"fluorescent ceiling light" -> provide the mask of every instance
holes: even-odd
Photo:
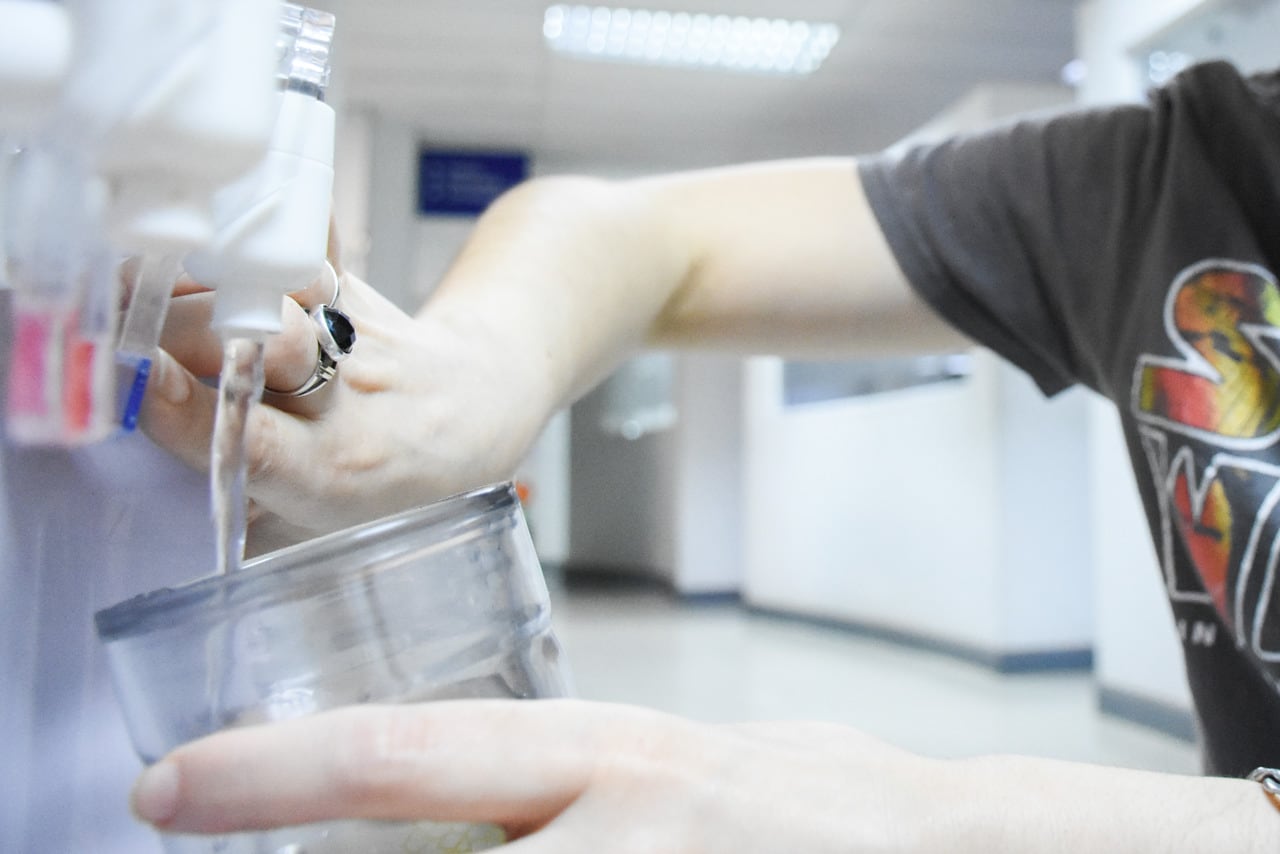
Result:
[[[836,24],[723,15],[557,4],[546,9],[543,30],[547,43],[558,52],[580,58],[801,76],[815,72],[840,38],[840,29]]]

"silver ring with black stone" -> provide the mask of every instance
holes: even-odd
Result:
[[[338,364],[350,354],[355,344],[356,336],[354,325],[345,313],[327,304],[322,304],[308,311],[317,339],[317,363],[311,376],[294,390],[288,391],[268,390],[277,395],[296,398],[313,394],[336,376]]]

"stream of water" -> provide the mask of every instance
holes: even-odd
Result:
[[[226,574],[237,571],[242,564],[246,540],[246,460],[245,437],[250,411],[261,397],[264,385],[263,342],[257,339],[231,337],[225,344],[211,452],[211,499],[216,538],[216,572]]]

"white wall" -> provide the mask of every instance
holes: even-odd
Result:
[[[1077,20],[1077,41],[1079,56],[1085,63],[1087,75],[1079,91],[1081,102],[1088,104],[1111,103],[1138,100],[1149,86],[1132,60],[1130,51],[1162,30],[1169,28],[1207,6],[1212,5],[1216,0],[1086,0],[1080,4]]]
[[[999,634],[1005,648],[1040,650],[1092,647],[1094,623],[1091,567],[1087,423],[1091,395],[1076,388],[1047,401],[1027,376],[1001,361],[998,368],[995,435],[1000,502],[997,526],[1000,545]]]
[[[422,300],[415,290],[417,280],[415,262],[421,237],[416,220],[416,170],[419,135],[411,126],[374,114],[370,119],[370,155],[368,228],[371,238],[367,260],[367,278],[381,293],[406,310],[415,310]]]
[[[744,540],[743,517],[745,496],[743,472],[744,390],[745,363],[740,357],[698,354],[682,356],[677,362],[675,402],[680,416],[676,432],[676,537],[673,585],[683,595],[711,594],[740,591],[744,576]]]
[[[598,388],[573,407],[570,563],[578,570],[620,570],[657,577],[682,594],[693,596],[739,592],[743,576],[742,500],[743,360],[737,357],[711,354],[688,354],[669,358],[672,377],[669,401],[676,413],[674,422],[631,440],[604,426],[606,419],[628,396],[625,389]],[[616,379],[626,381],[625,370]]]
[[[373,121],[369,114],[358,110],[338,109],[335,131],[335,161],[333,217],[336,223],[344,269],[361,278],[367,277],[370,240],[370,213],[373,159],[372,152]]]
[[[999,543],[993,521],[999,513],[992,439],[995,425],[991,371],[981,370],[971,380],[790,408],[783,406],[783,367],[780,359],[752,359],[747,372],[745,451],[745,598],[754,605],[830,618],[853,620],[986,647],[996,646]]]
[[[1079,54],[1089,71],[1079,92],[1082,103],[1097,104],[1139,100],[1150,85],[1133,59],[1155,49],[1180,51],[1198,60],[1218,58],[1228,59],[1247,72],[1274,67],[1277,61],[1276,35],[1280,28],[1280,3],[1275,0],[1086,0],[1080,4],[1077,20]]]
[[[1046,403],[1028,381],[985,351],[977,351],[973,375],[964,380],[791,408],[782,405],[782,363],[775,359],[753,360],[748,370],[745,448],[746,599],[754,605],[885,628],[966,648],[991,656],[1076,650],[1089,646],[1091,633],[1082,430],[1085,409],[1078,393]]]

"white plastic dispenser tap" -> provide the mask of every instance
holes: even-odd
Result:
[[[274,121],[275,95],[273,81],[279,0],[68,0],[81,39],[54,135],[55,144],[75,153],[106,186],[101,222],[106,237],[120,254],[140,256],[139,272],[132,283],[117,345],[122,395],[116,405],[118,421],[126,431],[134,428],[174,285],[186,253],[207,245],[214,235],[213,196],[218,189],[251,170],[265,156]]]
[[[107,180],[109,191],[104,224],[114,245],[126,252],[184,252],[208,242],[212,234],[210,200],[214,191],[249,170],[265,153],[274,117],[272,74],[279,3],[272,0],[68,0],[80,38],[57,132],[61,143],[84,153],[90,169]]]
[[[276,119],[267,154],[250,173],[216,193],[214,200],[215,235],[207,246],[188,255],[184,266],[196,281],[216,289],[214,325],[226,337],[240,336],[255,337],[280,330],[283,295],[304,288],[322,274],[326,254],[333,182],[335,116],[332,108],[322,100],[329,81],[329,55],[335,20],[332,14],[285,3],[278,52]]]

